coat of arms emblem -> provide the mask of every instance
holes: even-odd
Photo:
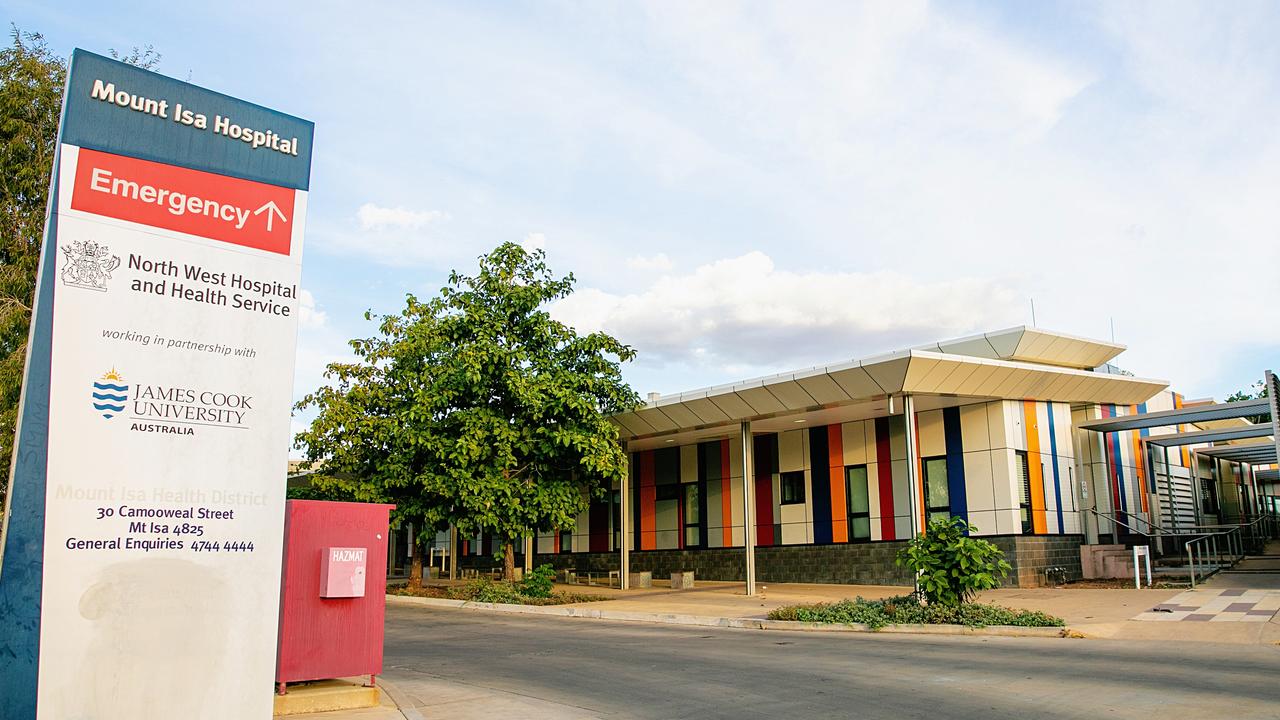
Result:
[[[121,261],[119,257],[111,254],[108,247],[92,241],[77,241],[62,248],[68,259],[67,263],[61,274],[64,284],[70,286],[106,292],[107,288],[107,281],[111,279],[111,273],[119,267]]]

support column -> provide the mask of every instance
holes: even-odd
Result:
[[[1172,473],[1169,454],[1169,446],[1162,446],[1167,490],[1169,497],[1171,529],[1176,533],[1180,530],[1177,511],[1177,505],[1174,499],[1174,492],[1172,480]],[[1195,483],[1191,482],[1191,492],[1193,505],[1197,498]]]
[[[1250,485],[1252,494],[1253,518],[1256,519],[1261,515],[1262,509],[1262,502],[1256,478],[1256,472],[1255,467],[1251,464],[1246,464],[1249,468]]]
[[[530,532],[526,532],[524,539],[524,570],[526,577],[532,572],[534,564],[534,553],[535,545],[533,536]]]
[[[1093,479],[1093,468],[1091,464],[1084,462],[1082,477],[1078,479],[1078,488],[1074,491],[1081,501],[1078,512],[1086,545],[1094,545],[1100,542],[1098,517],[1091,510],[1096,510],[1097,500],[1097,494]],[[1074,468],[1069,468],[1069,473],[1073,473]]]
[[[1121,511],[1116,502],[1117,494],[1113,478],[1115,474],[1111,462],[1111,458],[1107,443],[1107,431],[1101,431],[1102,454],[1104,458],[1104,466],[1108,504],[1111,509],[1112,539],[1112,544],[1119,544],[1119,523],[1118,519]]]
[[[753,438],[750,421],[741,422],[740,431],[742,446],[743,496],[744,506],[744,546],[746,590],[746,596],[754,596],[756,576],[755,571],[755,522],[754,499],[754,455]]]
[[[1189,471],[1192,487],[1193,505],[1197,526],[1204,524],[1204,519],[1202,513],[1202,483],[1198,474],[1198,459],[1194,449],[1189,449],[1190,466]]]
[[[450,524],[449,533],[449,580],[457,580],[457,565],[459,556],[458,549],[458,535],[456,526]]]
[[[903,396],[903,409],[906,431],[907,475],[908,482],[909,504],[911,515],[911,537],[914,538],[922,534],[924,530],[921,517],[922,508],[921,503],[921,491],[920,468],[918,460],[918,439],[915,419],[914,400],[913,395],[907,394]]]
[[[1271,370],[1266,370],[1264,374],[1264,386],[1270,399],[1270,409],[1272,428],[1272,434],[1275,441],[1277,460],[1277,468],[1280,468],[1280,381]]]
[[[629,554],[631,533],[630,484],[630,456],[624,441],[623,448],[627,466],[620,482],[620,509],[619,513],[620,523],[619,532],[620,574],[620,589],[629,589]]]

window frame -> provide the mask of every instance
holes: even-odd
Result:
[[[702,528],[702,523],[705,504],[705,483],[699,482],[683,483],[680,497],[682,524],[681,531],[683,544],[686,549],[702,549],[707,545]],[[692,529],[696,534],[696,542],[690,542],[689,534]],[[692,500],[696,516],[691,515],[689,501]]]
[[[946,455],[936,455],[921,458],[921,476],[925,510],[926,524],[933,519],[935,513],[945,512],[947,517],[951,517],[951,506],[950,489],[947,479],[948,470],[946,464]],[[947,504],[943,506],[934,506],[929,504],[930,498],[930,475],[929,470],[930,462],[942,462],[943,484],[947,497]]]
[[[779,501],[780,506],[793,505],[804,505],[807,501],[807,491],[804,470],[783,472],[779,474]],[[788,488],[793,491],[789,500],[788,498]],[[799,492],[798,498],[793,494],[796,488]]]
[[[1022,529],[1022,534],[1027,535],[1034,534],[1034,526],[1033,511],[1031,505],[1031,482],[1030,477],[1029,454],[1027,450],[1014,450],[1015,461],[1020,457],[1022,461],[1022,467],[1019,490],[1019,499],[1020,521]]]
[[[681,487],[681,483],[668,483],[655,485],[655,502],[672,501],[683,501]]]
[[[854,543],[872,542],[871,514],[869,465],[865,464],[844,466],[846,500],[847,542]],[[849,472],[861,469],[864,488],[864,494],[867,499],[867,510],[863,512],[856,512],[852,510],[852,505],[849,500],[852,496],[852,479]],[[867,537],[854,538],[854,521],[863,518],[867,520]]]

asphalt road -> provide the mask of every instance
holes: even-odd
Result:
[[[948,637],[729,630],[496,614],[462,610],[388,606],[384,677],[427,718],[747,718],[984,718],[1280,718],[1280,647],[1199,643],[1154,643],[1102,640]]]

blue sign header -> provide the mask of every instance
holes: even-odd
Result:
[[[73,54],[65,107],[62,143],[296,189],[308,190],[314,123],[98,55],[77,49]]]

